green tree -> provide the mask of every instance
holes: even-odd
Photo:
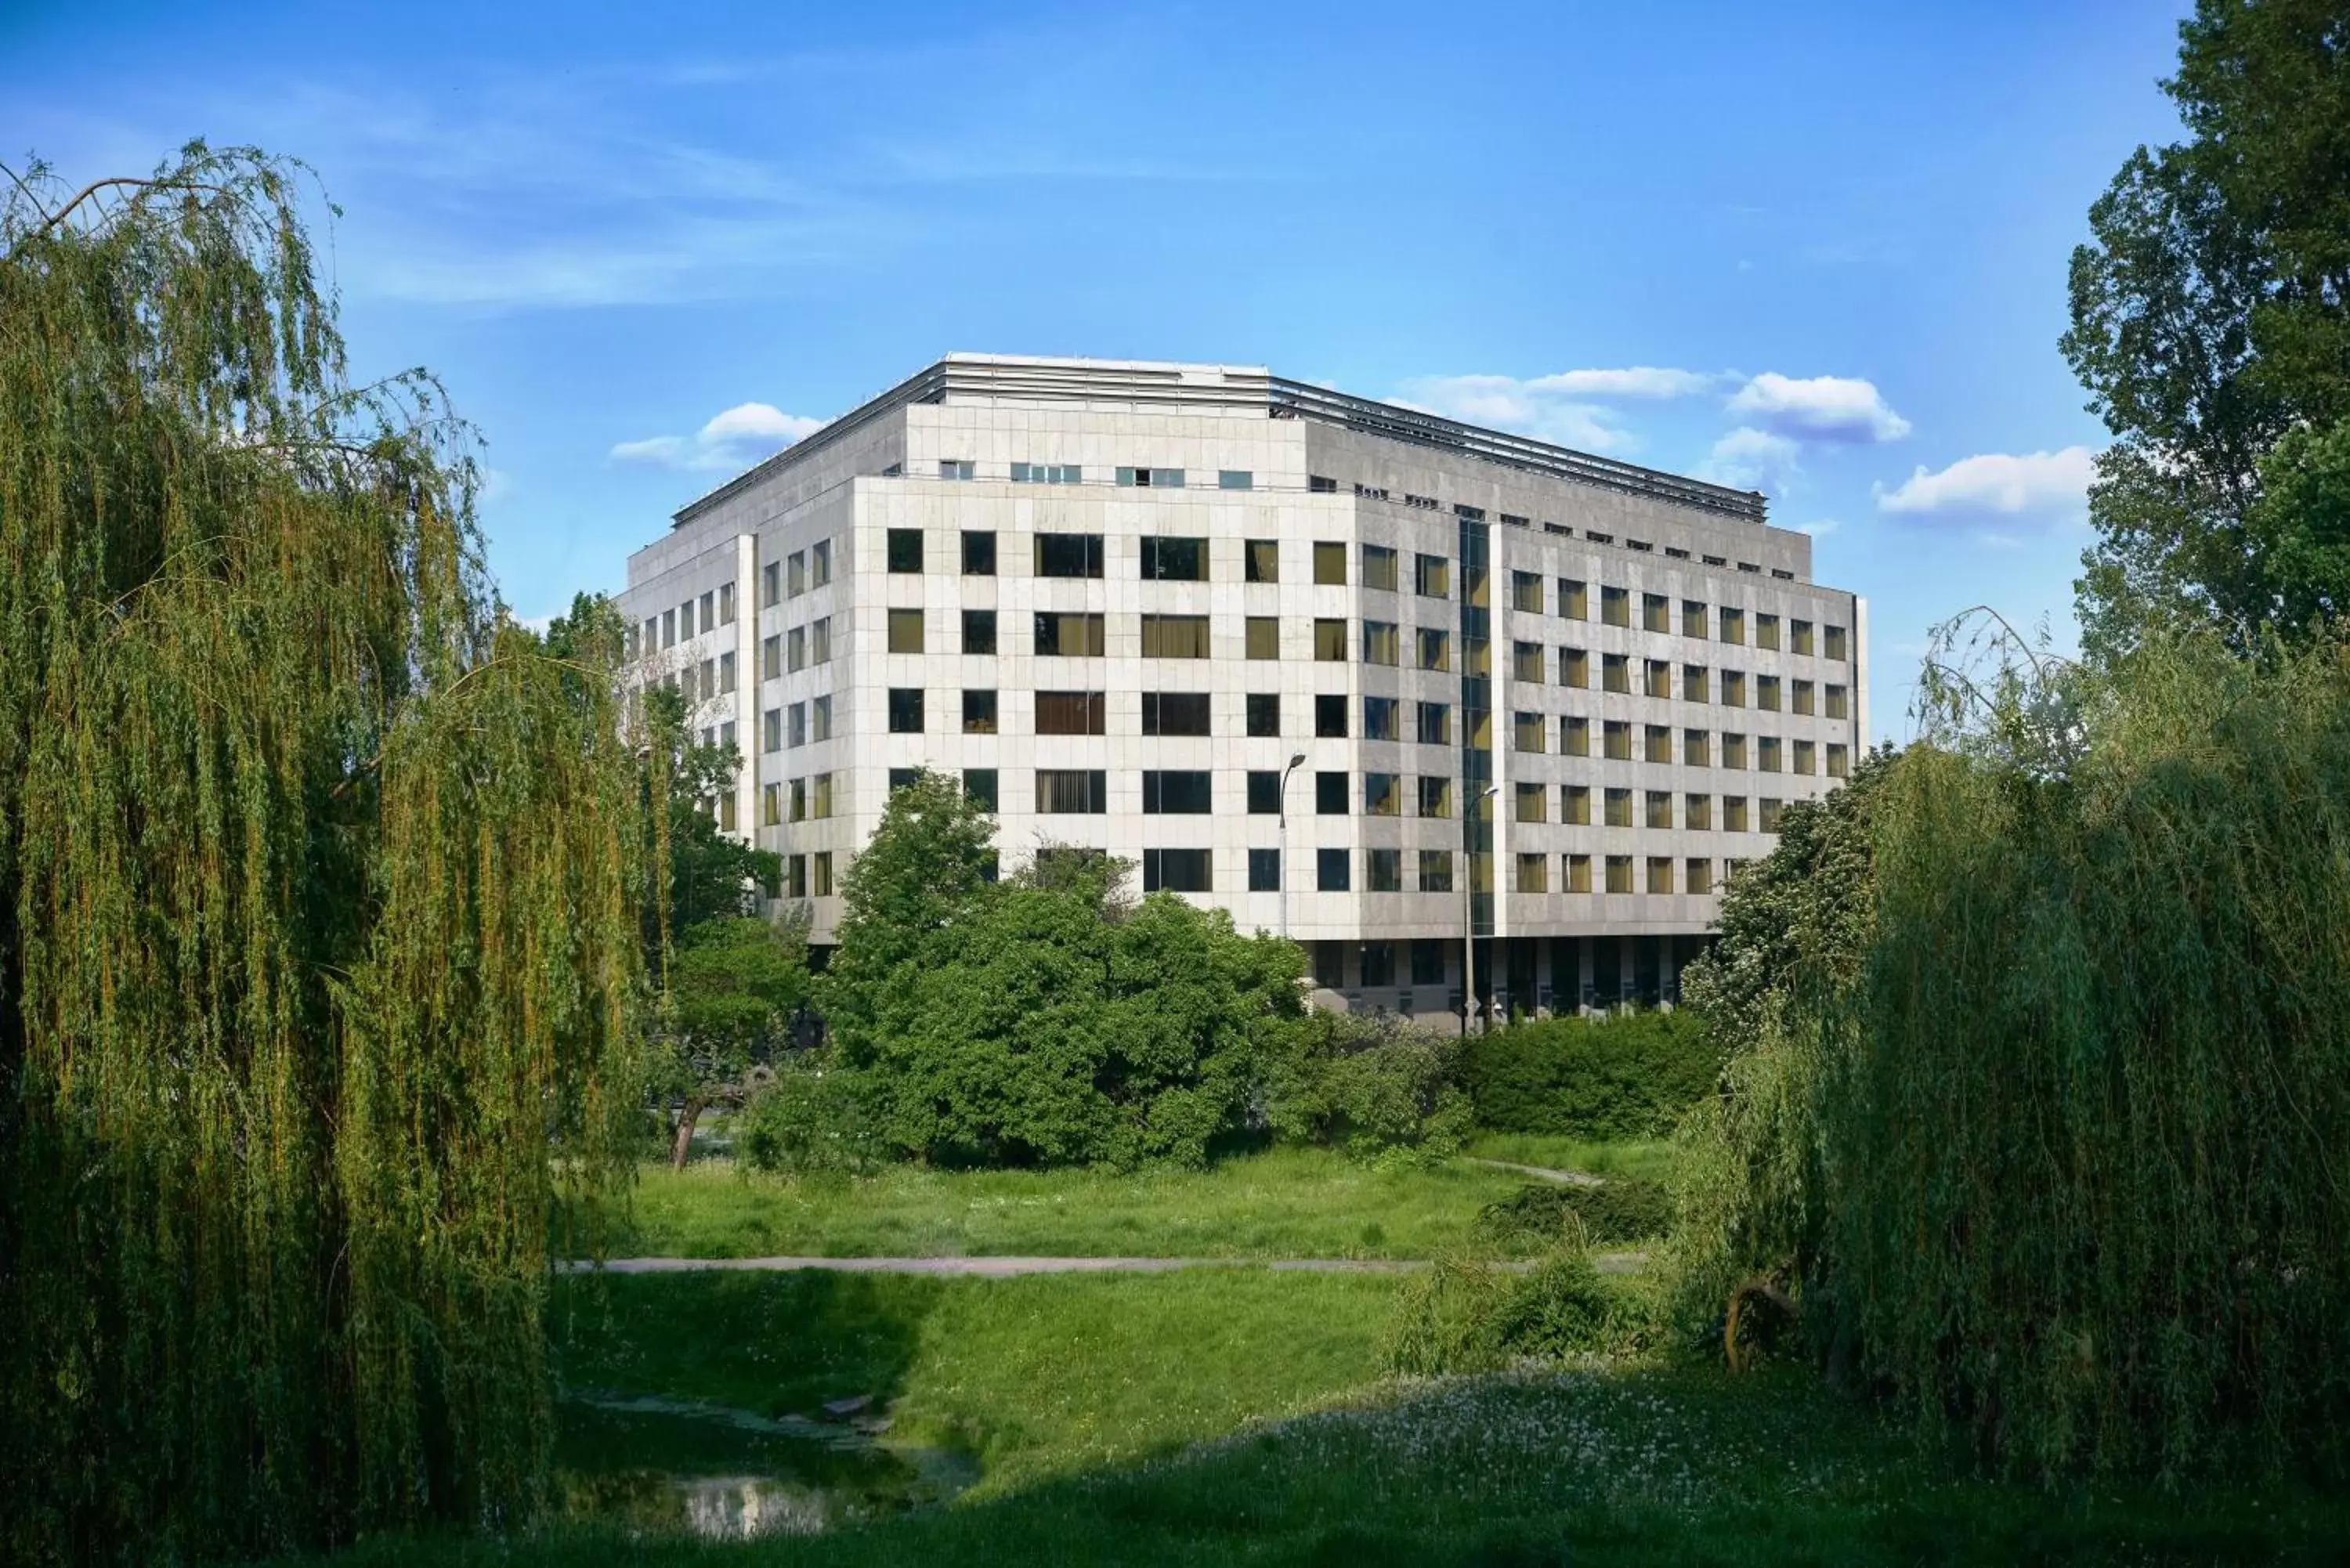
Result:
[[[673,1168],[683,1168],[701,1114],[714,1105],[740,1105],[750,1088],[750,1075],[783,1045],[793,1019],[808,1000],[809,987],[804,926],[755,916],[733,916],[706,919],[681,931],[669,971],[668,1005],[654,1065],[655,1091],[680,1106],[671,1128]]]
[[[2184,25],[2178,73],[2165,85],[2191,133],[2182,143],[2134,153],[2090,212],[2093,240],[2073,254],[2070,327],[2062,347],[2113,433],[2090,504],[2100,540],[2085,556],[2078,598],[2091,651],[2117,652],[2152,624],[2213,624],[2240,652],[2252,649],[2271,623],[2294,632],[2350,607],[2342,506],[2326,501],[2337,472],[2324,456],[2350,412],[2350,46],[2334,0],[2203,0]],[[2305,432],[2300,443],[2279,446],[2288,431]]]
[[[555,655],[501,610],[481,564],[469,437],[421,372],[352,386],[296,201],[298,170],[254,152],[192,146],[152,176],[68,192],[36,169],[0,200],[0,1558],[26,1563],[268,1554],[425,1520],[463,1527],[525,1516],[544,1500],[549,1424],[541,1322],[553,1184],[588,1200],[625,1181],[627,1128],[639,1101],[641,858],[611,618],[570,627]]]

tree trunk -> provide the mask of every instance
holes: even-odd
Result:
[[[684,1103],[677,1126],[672,1155],[672,1169],[681,1171],[688,1161],[691,1141],[698,1119],[705,1106],[705,1102],[699,1096],[689,1096]]]

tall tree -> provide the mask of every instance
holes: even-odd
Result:
[[[641,860],[632,757],[616,701],[617,619],[571,625],[557,654],[503,614],[481,566],[468,437],[421,372],[352,386],[296,202],[297,170],[255,152],[191,147],[152,176],[66,191],[35,169],[0,203],[0,1551],[20,1563],[260,1554],[423,1519],[471,1526],[525,1515],[543,1495],[548,1423],[540,1320],[552,1183],[590,1198],[625,1179],[626,1133],[639,1108]]]
[[[2350,414],[2350,22],[2337,0],[2203,0],[2183,27],[2179,70],[2165,86],[2191,133],[2185,142],[2133,154],[2090,212],[2093,242],[2075,250],[2071,265],[2072,326],[2062,347],[2116,438],[2101,459],[2090,514],[2099,533],[2078,586],[2085,628],[2095,652],[2127,648],[2149,623],[2212,623],[2239,649],[2252,646],[2270,625],[2292,634],[2350,608],[2341,506],[2310,504],[2309,474],[2328,484],[2325,446]]]

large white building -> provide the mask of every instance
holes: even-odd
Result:
[[[805,905],[817,945],[831,940],[846,864],[877,826],[894,776],[924,766],[955,774],[995,808],[1007,864],[1050,845],[1100,850],[1135,861],[1143,888],[1167,888],[1306,944],[1321,984],[1359,1005],[1458,1011],[1465,926],[1474,928],[1479,996],[1525,1008],[1668,993],[1713,919],[1724,877],[1768,849],[1781,805],[1833,788],[1866,743],[1866,602],[1811,580],[1811,539],[1766,524],[1762,498],[1231,366],[951,355],[693,503],[629,562],[627,595],[644,679],[683,682],[702,729],[738,743],[745,763],[721,821],[784,856],[783,898]]]

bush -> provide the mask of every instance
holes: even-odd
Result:
[[[1669,1135],[1693,1104],[1715,1089],[1723,1057],[1700,1017],[1686,1010],[1630,1012],[1598,1021],[1567,1018],[1521,1023],[1468,1041],[1461,1075],[1480,1126],[1494,1130],[1613,1140],[1653,1138]]]
[[[804,1062],[782,1068],[753,1096],[734,1125],[735,1147],[747,1166],[767,1174],[792,1174],[827,1171],[862,1172],[883,1163],[891,1153],[881,1136],[872,1109],[872,1086],[859,1073],[833,1064]]]
[[[1674,1210],[1670,1191],[1663,1183],[1641,1179],[1620,1179],[1588,1185],[1532,1184],[1512,1197],[1488,1205],[1478,1216],[1476,1231],[1481,1239],[1505,1246],[1555,1245],[1563,1239],[1579,1236],[1594,1243],[1624,1243],[1659,1238],[1670,1229]]]
[[[1524,1272],[1511,1272],[1481,1262],[1444,1256],[1404,1283],[1383,1351],[1388,1370],[1399,1375],[1422,1376],[1494,1371],[1525,1361],[1639,1352],[1655,1342],[1658,1319],[1648,1290],[1603,1279],[1581,1248],[1556,1248]]]
[[[1355,1158],[1387,1161],[1442,1159],[1457,1152],[1472,1124],[1468,1099],[1455,1081],[1460,1050],[1454,1038],[1418,1029],[1396,1018],[1317,1013],[1291,1031],[1287,1049],[1271,1073],[1267,1120],[1282,1137],[1342,1149]]]

